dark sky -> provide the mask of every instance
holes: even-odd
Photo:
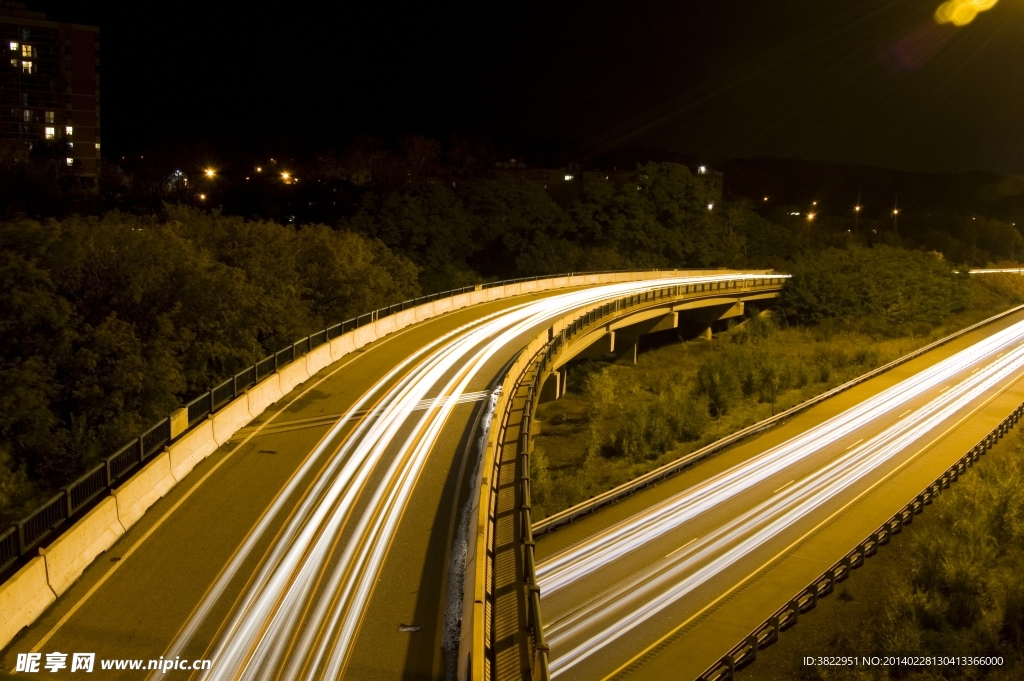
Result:
[[[872,164],[904,169],[1024,173],[1024,2],[1003,0],[963,29],[935,25],[932,16],[941,0],[589,0],[410,3],[289,1],[278,5],[182,0],[172,3],[29,0],[29,8],[46,11],[51,18],[99,24],[103,38],[103,140],[108,152],[128,153],[187,138],[253,151],[291,143],[322,147],[366,134],[389,137],[418,133],[443,137],[455,132],[528,145],[548,144],[583,162],[624,146],[654,148],[713,159],[765,155]]]

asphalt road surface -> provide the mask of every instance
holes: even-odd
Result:
[[[1024,314],[1018,313],[964,336],[804,412],[783,425],[658,486],[538,540],[538,576],[553,678],[593,680],[627,676],[631,679],[693,679],[924,488],[1024,400]]]
[[[476,424],[502,371],[526,342],[558,317],[597,300],[691,280],[674,279],[595,287],[517,297],[456,311],[393,334],[326,368],[275,405],[204,462],[155,505],[38,620],[7,647],[2,656],[3,670],[13,670],[18,652],[93,652],[98,660],[212,659],[211,670],[196,674],[174,671],[177,678],[238,679],[438,679],[444,676],[445,593],[462,579],[449,573],[451,552],[459,553],[458,520],[474,478]],[[144,678],[146,671],[107,670],[102,678]],[[461,593],[449,618],[461,615]]]

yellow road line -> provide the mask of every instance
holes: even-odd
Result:
[[[357,354],[350,359],[304,390],[257,428],[219,461],[201,478],[141,537],[121,556],[121,560],[115,563],[82,597],[49,631],[32,649],[31,652],[39,652],[42,648],[96,592],[157,529],[209,478],[238,451],[279,415],[283,413],[293,404],[336,373],[361,357],[365,357],[367,353],[383,345],[372,345],[366,350]],[[381,339],[385,341],[396,338],[415,327],[413,326]]]
[[[677,553],[681,551],[690,545],[697,541],[697,538],[695,537],[685,544],[674,550],[668,554],[666,554],[665,558],[668,558]]]
[[[848,446],[846,449],[847,450],[851,449],[857,445],[864,441],[864,437],[856,442]]]
[[[789,481],[780,487],[773,491],[773,495],[784,489],[790,485],[794,482],[795,482],[795,479]]]
[[[803,535],[769,559],[697,612],[609,674],[602,678],[602,681],[609,681],[621,672],[667,640],[691,622],[731,594],[767,567],[782,557],[796,546],[815,533],[890,478],[914,461],[924,452],[931,448],[979,411],[985,408],[993,401],[1018,383],[1024,376],[1023,371],[1002,390],[988,399],[963,417],[898,466],[849,501]]]

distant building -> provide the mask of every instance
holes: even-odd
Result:
[[[0,2],[0,140],[22,142],[29,146],[45,141],[62,155],[87,185],[96,186],[100,162],[100,103],[99,28],[47,20],[44,13],[28,11],[22,3]]]

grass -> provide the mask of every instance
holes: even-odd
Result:
[[[971,282],[969,307],[936,325],[920,324],[881,329],[875,319],[850,319],[806,327],[787,326],[771,313],[757,314],[710,340],[681,340],[641,353],[634,366],[631,356],[584,362],[571,366],[566,396],[538,407],[535,452],[532,461],[534,519],[541,519],[581,502],[838,385],[1024,300],[1024,278],[1006,275]]]
[[[928,509],[845,581],[834,597],[823,599],[775,644],[759,652],[757,661],[737,674],[738,681],[904,679],[914,681],[1024,678],[1024,585],[1019,578],[1024,570],[1024,432],[1019,428],[995,447],[966,476],[937,498]],[[804,655],[884,655],[897,653],[915,655],[971,655],[1003,657],[1002,667],[956,667],[905,669],[804,667],[798,662]]]

